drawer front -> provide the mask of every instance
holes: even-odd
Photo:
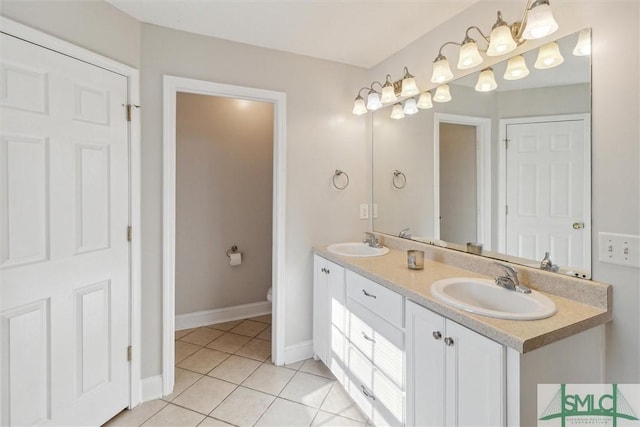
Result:
[[[356,347],[380,370],[396,383],[400,388],[404,389],[404,373],[405,369],[404,358],[405,339],[403,331],[394,327],[353,300],[348,299],[347,303],[349,310],[349,322],[348,340]]]
[[[350,395],[368,417],[373,419],[375,425],[404,425],[404,392],[398,387],[378,369],[361,353],[353,346],[348,347],[348,390]]]
[[[393,325],[399,328],[403,327],[404,310],[403,312],[404,298],[403,296],[351,271],[347,270],[346,275],[346,288],[347,298],[348,296],[374,313],[384,314],[384,318]]]

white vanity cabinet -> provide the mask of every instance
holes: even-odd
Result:
[[[424,426],[500,426],[505,425],[505,350],[504,346],[439,315],[411,301],[407,301],[406,308],[407,362],[407,425]]]
[[[332,341],[332,324],[339,325],[339,331],[343,333],[344,325],[344,308],[345,298],[344,294],[345,276],[345,268],[316,255],[314,259],[313,315],[313,348],[314,354],[330,367]]]

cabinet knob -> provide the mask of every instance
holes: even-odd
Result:
[[[437,331],[434,331],[432,335],[435,340],[439,340],[443,337],[442,336],[441,332]]]
[[[326,269],[325,273],[326,272],[328,274],[330,274],[330,269]]]
[[[368,293],[365,289],[362,289],[363,294],[368,297],[374,298],[375,299],[377,298],[376,295]]]
[[[370,337],[363,331],[362,330],[362,335],[364,339],[373,343],[376,343],[376,341],[375,339]]]
[[[452,346],[454,345],[454,341],[453,338],[449,337],[446,337],[444,340],[445,344],[448,346]]]

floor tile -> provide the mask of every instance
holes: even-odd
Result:
[[[208,325],[205,327],[224,331],[228,331],[243,322],[243,320],[234,320],[236,321],[232,321]]]
[[[197,426],[200,427],[227,427],[225,426],[233,427],[233,425],[217,419],[209,417],[207,417]]]
[[[176,398],[173,403],[204,414],[208,414],[226,398],[236,387],[236,385],[206,376],[204,376]]]
[[[255,369],[262,364],[258,361],[234,355],[232,355],[225,360],[218,366],[208,373],[208,375],[217,378],[236,384],[241,384]]]
[[[243,386],[274,395],[278,395],[283,389],[295,374],[296,372],[288,369],[268,364],[262,364],[243,382]]]
[[[256,426],[310,426],[313,419],[316,414],[317,410],[313,408],[294,402],[278,398],[273,403],[256,423]]]
[[[256,336],[256,338],[271,341],[272,337],[271,333],[272,329],[270,325],[269,327]]]
[[[238,426],[252,426],[260,417],[273,401],[275,397],[258,391],[252,390],[243,387],[239,387],[234,391],[215,409],[209,414],[211,416]]]
[[[205,416],[184,408],[171,404],[170,403],[143,424],[144,426],[157,427],[172,427],[179,426],[184,427],[197,426],[205,417]]]
[[[174,388],[173,392],[169,395],[163,397],[162,399],[167,401],[171,401],[202,377],[204,375],[177,367],[175,369],[174,384]]]
[[[307,359],[304,363],[300,370],[300,371],[309,373],[321,376],[332,379],[336,379],[327,367],[326,367],[322,361],[317,361],[313,359]]]
[[[273,323],[272,322],[272,316],[271,314],[267,314],[267,315],[258,316],[250,318],[247,320],[251,320],[269,324]]]
[[[206,347],[209,348],[229,353],[235,353],[238,349],[252,339],[247,336],[235,334],[236,333],[227,332],[218,338],[208,344]]]
[[[202,348],[186,358],[176,366],[200,373],[205,374],[214,368],[227,358],[229,354],[205,348]]]
[[[313,426],[334,427],[365,427],[366,423],[362,421],[359,421],[331,413],[320,410],[314,419],[311,425]]]
[[[295,375],[282,391],[279,396],[283,398],[307,405],[316,408],[320,407],[331,388],[333,381],[326,378],[298,371]]]
[[[284,365],[285,368],[296,370],[299,370],[300,368],[304,363],[304,361],[300,361],[298,362]]]
[[[224,334],[224,332],[219,330],[202,327],[195,330],[179,339],[180,341],[187,342],[193,344],[203,346],[209,343]]]
[[[266,360],[270,357],[271,353],[271,342],[258,339],[254,338],[238,350],[235,354],[242,356],[261,361],[262,362]]]
[[[188,329],[180,330],[176,330],[174,334],[176,340],[194,331],[197,328],[190,328]]]
[[[246,320],[241,323],[229,331],[234,333],[251,337],[255,337],[256,336],[267,328],[268,328],[268,324],[263,323],[250,320]]]
[[[175,358],[175,362],[176,364],[180,362],[186,358],[200,349],[200,346],[180,341],[175,341],[175,348],[174,352]]]
[[[128,426],[138,426],[142,424],[167,405],[167,402],[157,399],[143,403],[131,410],[124,410],[107,422],[103,427]]]
[[[356,404],[348,395],[342,386],[336,381],[333,384],[330,390],[320,408],[323,411],[329,412],[353,419],[362,422],[366,422],[368,418],[360,410]]]

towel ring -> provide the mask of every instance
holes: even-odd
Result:
[[[406,176],[404,173],[396,169],[393,173],[392,183],[395,188],[399,189],[403,189],[405,186],[407,181]],[[401,176],[402,184],[398,185],[396,182],[398,178]]]
[[[341,170],[336,169],[334,174],[333,177],[332,182],[334,187],[339,190],[343,190],[348,187],[350,181],[347,173]],[[337,185],[336,180],[336,178],[340,176],[340,175],[344,175],[346,178],[346,183],[342,186]]]

